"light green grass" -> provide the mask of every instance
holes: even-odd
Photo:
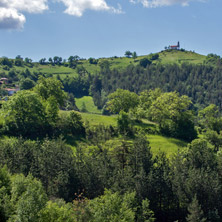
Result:
[[[177,63],[179,64],[186,63],[199,64],[203,64],[205,59],[206,59],[206,56],[196,53],[189,51],[180,51],[175,50],[168,52],[169,51],[164,51],[160,53],[159,52],[159,57],[160,56],[158,61],[163,64]]]
[[[117,126],[117,116],[113,115],[111,116],[107,116],[95,114],[83,113],[81,113],[82,117],[84,121],[85,122],[89,122],[90,125],[97,125],[102,124],[108,126],[108,125]]]
[[[149,140],[151,148],[152,153],[155,155],[156,155],[160,152],[162,152],[166,153],[167,157],[171,157],[170,156],[178,151],[178,149],[183,149],[181,148],[186,147],[187,143],[183,141],[174,138],[170,138],[158,135],[148,135],[147,138]]]
[[[76,107],[77,106],[79,110],[82,110],[83,104],[85,104],[85,107],[87,111],[86,112],[97,114],[101,114],[102,112],[102,110],[99,110],[94,104],[93,98],[90,96],[85,96],[81,98],[77,98],[75,99],[76,103]]]

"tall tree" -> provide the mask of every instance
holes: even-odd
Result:
[[[205,217],[204,219],[204,215],[200,205],[199,204],[197,199],[195,195],[192,201],[188,207],[188,211],[189,213],[186,219],[187,219],[187,222],[203,222],[207,221]]]
[[[116,91],[108,96],[109,99],[108,104],[108,109],[109,109],[114,113],[119,113],[121,110],[125,112],[129,112],[130,109],[136,108],[139,102],[138,99],[138,95],[135,93],[131,92],[127,90],[119,89],[116,90]]]

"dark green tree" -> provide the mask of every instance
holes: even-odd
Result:
[[[207,221],[205,217],[204,216],[203,212],[200,205],[199,204],[196,196],[195,195],[192,201],[188,207],[188,211],[189,213],[186,219],[187,219],[187,222],[203,222]]]
[[[129,58],[132,56],[132,52],[130,52],[129,50],[125,52],[125,56]]]

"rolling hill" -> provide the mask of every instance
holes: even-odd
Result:
[[[88,60],[83,59],[78,61],[76,68],[70,68],[67,62],[60,65],[54,65],[48,64],[42,65],[36,62],[32,63],[31,65],[24,62],[23,61],[22,66],[17,66],[13,65],[11,68],[1,64],[0,67],[0,73],[7,73],[13,69],[17,71],[24,71],[28,69],[32,72],[37,72],[37,73],[41,72],[43,74],[51,76],[52,75],[59,75],[63,79],[66,75],[77,76],[79,68],[83,69],[92,74],[100,73],[100,64],[104,61],[108,61],[111,69],[125,69],[129,65],[138,65],[141,59],[148,58],[146,59],[151,59],[153,55],[159,54],[158,59],[152,61],[152,63],[159,64],[174,64],[172,63],[180,64],[184,63],[199,64],[204,64],[207,60],[207,56],[201,55],[197,53],[190,51],[170,50],[166,50],[168,51],[164,51],[154,54],[150,54],[136,57],[136,59],[124,57],[120,57],[100,58],[96,60],[96,64],[90,64]],[[10,59],[14,64],[15,59]],[[0,58],[0,62],[1,62],[3,58]]]

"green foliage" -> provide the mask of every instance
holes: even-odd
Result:
[[[41,210],[40,215],[39,222],[65,222],[63,221],[69,222],[73,222],[77,221],[77,220],[75,215],[71,204],[65,204],[65,202],[63,201],[55,201],[57,202],[48,201],[47,204],[47,206]]]
[[[60,135],[66,136],[70,135],[75,136],[84,136],[85,134],[85,127],[84,129],[82,118],[80,114],[74,111],[71,111],[67,113],[61,113],[59,116],[57,121],[55,125],[55,135],[59,136]]]
[[[23,81],[21,81],[20,85],[20,89],[23,90],[28,90],[34,87],[35,86],[35,82],[29,78],[24,79]]]
[[[40,179],[48,195],[52,197],[58,197],[70,200],[73,196],[76,191],[76,187],[78,183],[78,179],[75,174],[74,161],[73,152],[71,148],[67,145],[61,139],[53,140],[46,139],[41,143],[33,141],[28,141],[20,138],[18,139],[10,140],[10,139],[2,141],[2,145],[0,149],[0,160],[2,164],[6,164],[11,173],[22,173],[26,175],[30,173],[34,176]]]
[[[61,82],[60,81],[53,78],[45,78],[41,77],[38,82],[39,83],[35,86],[34,90],[43,100],[47,101],[50,97],[54,97],[54,99],[57,103],[57,104],[61,106],[65,104],[64,103],[66,96],[65,92],[62,89],[63,87]]]
[[[144,58],[140,60],[140,67],[141,65],[144,69],[145,68],[152,63],[149,59],[145,58]]]
[[[9,201],[9,197],[11,189],[11,176],[8,171],[6,167],[2,167],[4,168],[0,168],[0,221],[6,221],[6,220],[9,216],[9,207],[8,205]]]
[[[134,222],[135,220],[135,210],[136,212],[135,203],[135,193],[127,193],[123,195],[121,195],[118,193],[112,193],[110,190],[106,190],[104,194],[104,195],[101,196],[90,201],[87,207],[90,215],[90,219],[87,221],[96,222],[102,222],[106,221],[119,222]]]
[[[134,93],[127,90],[119,89],[118,89],[113,93],[112,93],[107,97],[109,98],[108,105],[108,109],[109,109],[114,113],[119,113],[120,111],[129,112],[129,110],[135,108],[138,104],[138,96]]]
[[[217,152],[222,145],[222,137],[221,133],[219,134],[215,131],[211,130],[207,130],[205,134],[204,135],[207,140],[214,146],[214,151]]]
[[[140,93],[139,98],[139,103],[138,107],[136,111],[138,116],[141,118],[150,118],[149,115],[149,110],[152,104],[162,93],[161,89],[158,88],[154,90],[145,90]]]
[[[128,50],[128,51],[125,52],[125,56],[128,58],[130,58],[131,57],[133,53]]]
[[[205,217],[204,219],[204,215],[200,205],[199,204],[197,199],[195,195],[191,203],[188,207],[188,211],[189,213],[187,217],[187,222],[203,222],[207,221]]]
[[[134,60],[138,57],[136,52],[135,51],[132,53],[132,57]]]
[[[64,142],[60,139],[51,141],[46,139],[41,146],[41,152],[38,157],[39,161],[39,171],[41,172],[38,176],[42,182],[42,183],[45,188],[48,195],[52,197],[61,197],[66,200],[70,200],[73,196],[76,190],[76,187],[78,183],[78,179],[77,179],[75,174],[73,154],[71,148],[64,144]]]
[[[117,121],[117,126],[120,133],[121,134],[127,136],[131,136],[133,134],[132,129],[132,124],[130,119],[127,113],[123,111],[120,111]]]
[[[222,130],[222,118],[220,117],[219,110],[217,106],[213,104],[212,104],[201,110],[198,112],[199,122],[200,126],[203,128],[215,131],[218,133]]]
[[[2,114],[4,118],[4,122],[3,125],[7,133],[18,136],[23,135],[21,136],[28,137],[38,137],[44,135],[47,124],[46,112],[44,106],[41,101],[39,97],[35,92],[27,91],[19,91],[19,92],[10,97],[9,101],[3,104],[2,110]]]
[[[30,175],[27,177],[22,176],[24,175],[17,175],[12,178],[11,203],[12,205],[13,203],[14,212],[13,210],[12,215],[9,220],[11,222],[18,221],[31,222],[35,222],[39,221],[40,212],[45,206],[47,201],[47,197],[40,182],[38,181]]]
[[[88,60],[90,64],[97,64],[97,60],[94,58],[90,57]]]
[[[197,134],[194,128],[194,124],[193,120],[194,116],[191,110],[189,110],[191,103],[190,99],[186,96],[180,96],[175,91],[170,93],[165,93],[158,97],[152,104],[149,110],[149,114],[153,121],[157,121],[162,132],[166,135],[172,136],[186,140],[191,141],[196,138]]]

